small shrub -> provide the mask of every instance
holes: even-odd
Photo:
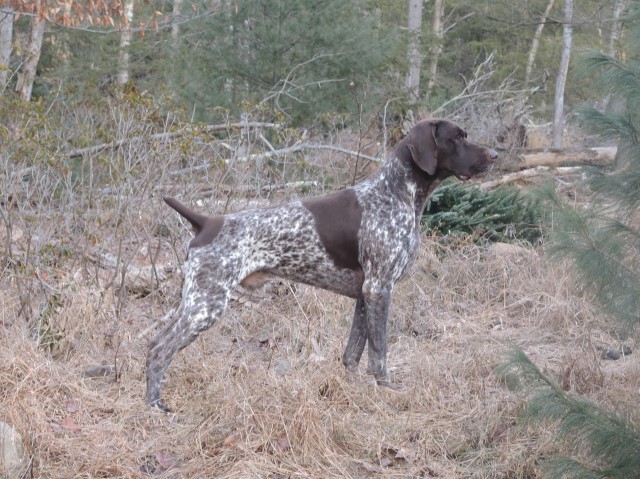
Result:
[[[433,193],[423,216],[423,224],[426,229],[438,234],[461,236],[472,236],[475,241],[507,242],[526,241],[533,245],[540,241],[542,234],[542,209],[526,198],[518,189],[511,187],[500,187],[492,191],[484,191],[476,186],[467,186],[456,182],[445,184]]]

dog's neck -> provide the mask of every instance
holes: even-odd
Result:
[[[396,151],[396,154],[384,165],[376,176],[372,178],[372,181],[383,184],[389,193],[398,196],[405,202],[413,205],[416,217],[416,221],[419,222],[426,206],[429,198],[433,192],[449,174],[437,170],[435,175],[429,175],[418,167],[409,155]]]

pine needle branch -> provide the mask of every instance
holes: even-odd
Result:
[[[625,478],[640,477],[640,430],[626,417],[604,409],[590,402],[567,393],[552,379],[535,365],[520,348],[513,347],[505,353],[503,362],[496,369],[496,373],[505,380],[508,385],[513,386],[527,395],[527,402],[522,414],[523,423],[534,427],[543,423],[557,423],[557,439],[561,449],[576,457],[561,457],[549,460],[544,464],[548,477],[578,478],[587,477],[598,477]],[[580,462],[586,454],[589,463]]]

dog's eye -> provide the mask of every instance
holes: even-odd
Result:
[[[456,135],[455,139],[457,140],[461,140],[465,139],[465,137],[464,133],[460,132]]]

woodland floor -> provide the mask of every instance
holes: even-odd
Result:
[[[578,289],[567,268],[544,258],[544,252],[506,245],[483,247],[459,242],[443,246],[425,236],[422,253],[412,275],[395,289],[389,336],[389,365],[394,378],[405,387],[399,392],[376,386],[369,377],[348,377],[340,362],[354,306],[351,300],[305,286],[278,284],[265,291],[263,299],[239,294],[217,324],[176,357],[167,376],[163,397],[177,412],[166,415],[143,404],[146,345],[153,331],[149,329],[178,303],[181,277],[172,247],[161,242],[160,257],[176,263],[177,269],[154,295],[121,297],[115,287],[107,288],[107,271],[87,278],[86,271],[61,263],[43,282],[56,288],[55,304],[49,303],[50,341],[41,327],[38,338],[23,314],[16,271],[4,270],[0,283],[0,418],[22,433],[33,478],[391,478],[395,477],[454,478],[539,478],[539,461],[556,449],[549,430],[516,425],[523,398],[509,391],[493,371],[510,344],[517,345],[567,389],[608,407],[633,407],[640,378],[640,357],[635,353],[615,361],[602,359],[601,347],[620,348],[621,342],[610,324]],[[98,365],[116,366],[117,374],[87,378],[87,368]],[[149,245],[135,244],[143,256]]]
[[[245,161],[261,142],[240,130],[230,130],[230,138],[160,144],[140,138],[99,157],[35,163],[29,151],[15,150],[4,163],[6,172],[0,179],[0,419],[21,433],[27,462],[24,477],[40,479],[93,478],[476,478],[531,479],[540,477],[540,461],[557,451],[551,429],[523,427],[516,420],[525,400],[509,390],[494,371],[511,345],[517,345],[566,389],[614,410],[636,411],[640,363],[634,344],[620,337],[579,286],[566,265],[547,258],[543,251],[511,245],[479,246],[462,240],[424,237],[421,254],[412,274],[395,288],[390,320],[388,363],[393,379],[404,386],[400,392],[378,387],[368,376],[350,377],[341,364],[354,306],[352,300],[309,287],[279,282],[257,295],[238,294],[218,323],[177,356],[167,374],[163,397],[176,414],[165,414],[144,404],[145,363],[148,340],[180,301],[182,252],[192,233],[159,198],[172,193],[201,210],[221,212],[254,205],[238,191],[256,191],[262,200],[284,201],[272,187],[303,179],[302,186],[328,192],[369,174],[350,157],[325,151],[301,156]],[[620,349],[623,342],[635,351],[615,361],[602,359],[602,348]],[[117,137],[138,138],[128,111],[118,112],[119,125],[131,127]],[[130,278],[134,271],[151,271],[161,279],[151,285]],[[333,137],[334,143],[356,150],[362,142]]]

